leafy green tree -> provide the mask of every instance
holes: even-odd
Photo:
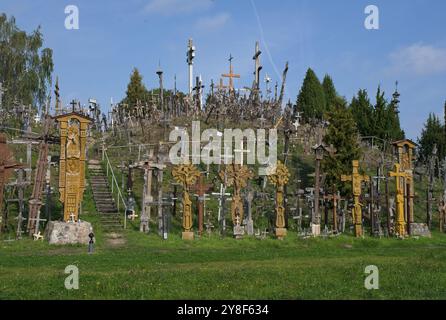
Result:
[[[432,152],[435,144],[438,150],[437,155],[439,159],[443,159],[446,155],[446,145],[445,128],[438,117],[435,114],[431,113],[428,118],[421,133],[421,137],[418,139],[420,160],[424,162],[428,159]]]
[[[149,94],[145,86],[142,81],[143,78],[137,68],[134,68],[130,77],[130,81],[127,87],[126,98],[121,102],[127,104],[129,108],[133,108],[136,105],[138,101],[142,103],[147,102]]]
[[[303,121],[308,122],[313,119],[321,120],[326,110],[326,105],[324,91],[322,86],[319,80],[313,70],[310,67],[307,72],[301,89],[297,99],[297,106],[298,110],[303,112]]]
[[[47,95],[50,90],[52,82],[52,74],[54,66],[52,56],[52,50],[48,48],[42,48],[43,44],[43,37],[40,26],[35,30],[29,34],[19,29],[17,25],[14,17],[7,18],[6,14],[0,14],[0,81],[6,90],[3,97],[3,104],[5,108],[11,108],[15,102],[36,107],[41,107],[46,103]]]
[[[336,189],[345,191],[350,189],[346,184],[341,182],[340,178],[342,174],[350,174],[352,169],[352,160],[358,160],[361,154],[358,139],[358,132],[356,123],[350,109],[347,107],[347,103],[343,98],[338,98],[334,108],[327,113],[329,124],[326,134],[324,138],[324,143],[329,146],[333,146],[336,150],[334,154],[325,156],[322,165],[323,170],[326,175],[326,188],[330,189],[335,185]]]
[[[326,104],[326,110],[332,110],[335,106],[337,99],[338,95],[335,88],[332,78],[327,74],[324,78],[322,83],[322,87],[323,87]]]
[[[374,130],[374,109],[371,103],[366,90],[359,90],[357,96],[353,97],[350,105],[350,109],[353,117],[357,125],[359,133],[363,136],[369,136],[374,135],[373,128]]]

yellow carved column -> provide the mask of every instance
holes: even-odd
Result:
[[[390,177],[395,177],[396,195],[396,219],[395,232],[398,236],[403,237],[407,235],[406,225],[404,205],[404,189],[405,183],[402,187],[402,180],[404,183],[404,178],[408,179],[409,181],[413,181],[410,173],[402,172],[399,162],[395,166],[395,172],[389,172]]]
[[[284,195],[284,187],[289,181],[290,174],[286,166],[282,162],[278,161],[275,173],[268,176],[270,182],[276,186],[276,236],[278,239],[282,239],[286,236],[287,232],[285,225],[285,218]]]
[[[194,234],[192,229],[193,225],[192,207],[192,203],[190,199],[189,192],[189,187],[196,183],[197,179],[200,177],[200,173],[194,165],[190,164],[185,164],[174,167],[172,174],[175,180],[183,186],[183,227],[182,240],[194,240]]]
[[[367,176],[359,174],[359,161],[355,160],[352,162],[353,170],[352,175],[342,175],[340,180],[344,182],[351,181],[352,183],[353,192],[354,200],[354,208],[352,209],[352,213],[354,225],[355,235],[357,237],[362,237],[363,233],[362,226],[362,206],[360,201],[362,182],[367,182],[371,179]]]
[[[247,181],[253,178],[253,173],[245,166],[240,165],[236,164],[231,164],[226,167],[226,172],[222,171],[220,172],[220,176],[221,180],[225,182],[228,187],[234,186],[231,208],[231,213],[232,219],[234,226],[237,224],[237,220],[240,224],[243,220],[244,212],[242,199],[241,196],[241,189],[247,187]]]
[[[59,184],[60,200],[64,205],[64,221],[79,221],[79,208],[83,198],[83,194],[85,190],[85,172],[86,150],[86,141],[88,129],[88,125],[92,122],[90,119],[80,114],[74,112],[65,115],[61,115],[54,118],[59,122],[60,136],[60,156],[59,179]]]

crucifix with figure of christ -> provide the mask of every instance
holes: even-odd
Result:
[[[228,61],[230,62],[230,66],[229,73],[227,74],[222,74],[222,77],[229,78],[229,90],[232,91],[234,90],[234,86],[233,79],[235,78],[239,79],[240,77],[240,75],[238,74],[234,74],[233,68],[232,61],[234,58],[231,54],[230,57]]]

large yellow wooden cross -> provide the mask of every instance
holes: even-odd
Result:
[[[395,172],[389,172],[390,177],[395,177],[396,187],[396,219],[395,232],[398,236],[403,237],[407,234],[406,224],[404,212],[404,187],[401,186],[401,178],[405,178],[411,180],[413,176],[409,173],[401,171],[401,166],[398,162],[395,166]]]
[[[354,208],[352,209],[352,213],[355,229],[355,237],[362,237],[363,233],[362,228],[362,211],[360,202],[359,198],[361,194],[361,190],[362,182],[369,182],[370,178],[368,176],[359,174],[359,161],[355,160],[352,162],[353,170],[352,175],[341,175],[341,181],[345,182],[349,181],[352,182],[353,193],[354,199]]]

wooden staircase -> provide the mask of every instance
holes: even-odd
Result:
[[[90,160],[88,165],[89,173],[89,179],[97,211],[99,215],[101,224],[105,232],[116,232],[123,229],[123,225],[115,201],[111,192],[107,177],[102,168],[99,161],[95,160]]]

